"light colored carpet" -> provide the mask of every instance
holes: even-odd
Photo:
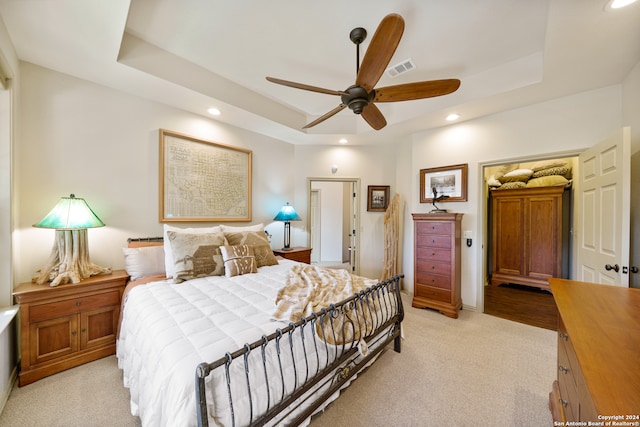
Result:
[[[548,395],[556,375],[556,332],[465,310],[454,320],[430,310],[419,310],[410,307],[410,299],[405,296],[405,321],[403,325],[405,338],[401,354],[388,350],[333,403],[312,421],[311,427],[336,426],[501,426],[536,427],[553,425],[548,405]],[[21,388],[14,388],[0,418],[0,426],[64,427],[139,426],[139,420],[129,413],[129,391],[122,386],[122,377],[114,355],[55,375]]]

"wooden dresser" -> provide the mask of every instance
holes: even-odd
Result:
[[[21,370],[19,376],[19,385],[24,386],[47,376],[115,353],[117,332],[122,295],[129,276],[122,269],[109,274],[94,276],[76,284],[65,284],[54,287],[29,283],[20,284],[12,293],[20,308],[20,328]]]
[[[567,426],[567,422],[578,421],[591,425],[607,425],[606,420],[631,423],[618,425],[639,425],[640,419],[640,290],[561,279],[550,279],[551,288],[559,311],[558,338],[558,365],[557,378],[548,399],[554,422]],[[602,416],[620,417],[606,419]]]
[[[460,273],[461,269],[460,253],[461,221],[464,214],[456,213],[412,213],[414,224],[414,294],[412,302],[412,307],[423,308],[428,307],[439,311],[449,317],[456,318],[462,306]]]
[[[564,214],[563,203],[564,186],[544,187],[491,191],[491,285],[511,283],[538,287],[542,289],[549,289],[548,279],[552,277],[566,277],[563,273],[563,239],[569,227],[563,227]]]
[[[311,256],[312,248],[306,247],[293,247],[289,250],[282,249],[273,251],[276,256],[282,256],[283,258],[304,263],[311,264]]]

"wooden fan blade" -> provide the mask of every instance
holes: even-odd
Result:
[[[336,95],[340,96],[346,94],[345,92],[332,90],[313,86],[294,82],[275,78],[271,77],[266,77],[267,80],[274,83],[290,87],[304,90],[332,95]]]
[[[340,105],[322,116],[304,126],[303,129],[306,129],[314,126],[322,122],[336,114],[348,106],[344,105],[346,104],[340,104]]]
[[[375,92],[374,102],[391,102],[413,100],[435,97],[449,94],[456,91],[460,85],[460,80],[456,79],[446,79],[444,80],[438,80],[418,82],[385,87],[376,89]]]
[[[361,115],[374,130],[379,130],[386,126],[387,123],[385,118],[382,113],[375,104],[371,103],[362,111]]]
[[[404,20],[399,14],[390,14],[384,17],[372,38],[361,64],[356,80],[356,85],[362,87],[368,92],[372,90],[375,86],[385,70],[394,54],[402,36],[404,29]]]

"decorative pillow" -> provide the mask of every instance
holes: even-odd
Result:
[[[242,231],[226,231],[226,227],[224,235],[230,245],[239,245],[244,244],[253,246],[254,255],[256,259],[257,267],[277,265],[278,263],[262,226],[258,231],[252,231],[248,230]],[[239,230],[239,228],[235,228],[235,230]]]
[[[558,167],[565,167],[569,165],[566,161],[559,159],[554,159],[552,160],[548,160],[542,161],[535,163],[531,166],[531,169],[535,172],[545,169],[553,168]]]
[[[526,188],[526,183],[521,181],[515,181],[511,182],[507,182],[496,189],[498,190],[515,189]]]
[[[164,239],[165,266],[166,276],[168,278],[172,278],[175,274],[173,253],[167,237],[167,232],[170,231],[194,234],[217,233],[221,232],[221,226],[192,228],[181,228],[172,226],[165,224],[164,227],[164,231],[163,235]]]
[[[562,185],[566,185],[569,181],[565,177],[557,175],[553,175],[549,176],[545,176],[537,178],[533,178],[526,183],[527,188],[534,187],[540,187]]]
[[[567,166],[557,166],[536,171],[533,173],[532,178],[537,178],[545,176],[550,176],[554,175],[565,176],[570,172],[570,168]]]
[[[257,272],[257,266],[252,246],[246,245],[236,245],[232,246],[224,246],[220,247],[223,258],[226,277],[230,277]]]
[[[494,174],[496,179],[498,179],[508,173],[519,168],[519,164],[507,164],[499,167],[499,168]]]
[[[144,246],[146,247],[123,248],[123,252],[125,260],[125,269],[129,275],[131,281],[154,275],[165,274],[165,269],[164,250],[163,246]]]
[[[167,240],[172,249],[174,270],[175,270],[173,277],[175,283],[180,283],[183,281],[206,276],[218,276],[224,274],[224,264],[221,252],[220,247],[225,245],[225,241],[224,234],[220,232],[216,233],[202,233],[194,234],[171,231],[167,231]]]
[[[487,180],[487,185],[490,187],[498,187],[502,184],[499,180],[495,178],[495,175],[491,175]]]
[[[529,180],[533,173],[533,171],[529,169],[517,169],[507,173],[498,179],[501,183],[512,182],[525,182]]]

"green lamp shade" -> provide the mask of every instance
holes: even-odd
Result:
[[[41,221],[34,225],[34,227],[66,230],[92,228],[106,226],[91,209],[83,198],[76,198],[72,193],[69,197],[63,197],[53,209]]]
[[[281,209],[278,213],[274,218],[275,221],[286,221],[284,222],[293,221],[297,221],[301,220],[301,219],[293,207],[287,202]]]

